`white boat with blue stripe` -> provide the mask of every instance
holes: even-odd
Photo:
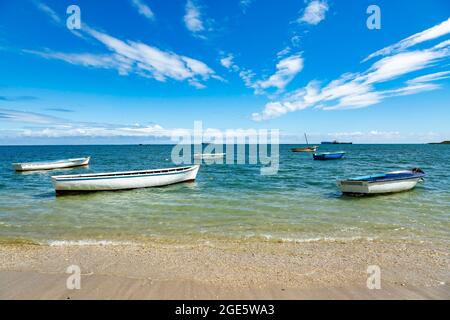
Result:
[[[392,172],[371,175],[358,177],[340,181],[339,180],[338,185],[344,194],[358,194],[362,195],[369,194],[378,194],[400,192],[410,190],[416,186],[418,182],[423,180],[426,174],[419,168],[415,168],[411,170],[392,171]]]
[[[152,187],[156,187],[195,180],[200,166],[194,165],[192,166],[157,169],[149,170],[120,172],[100,173],[90,174],[70,175],[52,176],[52,180],[55,190],[58,194],[65,193],[71,193],[101,191],[121,190]]]

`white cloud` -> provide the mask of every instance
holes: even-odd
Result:
[[[261,80],[256,82],[253,87],[255,88],[256,93],[260,93],[269,88],[273,87],[279,90],[283,90],[303,68],[304,61],[301,54],[297,54],[285,58],[279,61],[276,66],[277,71],[266,80]]]
[[[61,18],[58,16],[56,12],[47,5],[46,4],[39,1],[34,1],[34,2],[38,9],[47,14],[55,23],[59,23],[61,22]]]
[[[295,48],[299,47],[299,46],[301,42],[301,36],[299,35],[295,35],[293,36],[292,36],[290,41],[291,41],[292,46]]]
[[[239,77],[243,80],[244,84],[248,87],[252,87],[253,83],[253,80],[256,75],[254,72],[248,69],[244,69],[244,70],[239,71]]]
[[[385,97],[394,96],[402,96],[415,94],[423,92],[435,90],[440,88],[442,87],[438,84],[428,83],[421,83],[417,84],[407,83],[406,86],[393,90],[387,90],[383,92],[383,93]]]
[[[424,50],[420,51],[404,52],[392,56],[386,57],[377,62],[370,68],[368,73],[364,77],[366,82],[369,83],[382,82],[394,79],[400,76],[419,70],[426,68],[438,61],[438,60],[447,56],[449,52],[443,51]]]
[[[111,127],[94,124],[90,126],[86,124],[84,125],[79,125],[57,126],[41,128],[26,128],[17,130],[17,135],[21,137],[46,138],[56,138],[79,137],[170,137],[172,132],[171,130],[167,130],[158,125],[141,126],[137,127],[129,126],[121,126]]]
[[[326,0],[313,0],[308,3],[308,4],[304,11],[302,16],[298,19],[299,22],[308,23],[306,24],[316,25],[325,19],[326,12],[327,12],[329,8],[328,4]]]
[[[131,0],[132,5],[137,9],[140,14],[151,20],[154,20],[155,18],[154,14],[150,7],[146,4],[145,4],[143,0]]]
[[[39,113],[19,111],[0,108],[0,121],[12,121],[20,123],[31,124],[35,126],[31,127],[24,127],[19,129],[7,130],[0,130],[0,137],[6,132],[9,136],[24,137],[49,138],[78,137],[113,137],[117,136],[156,137],[170,137],[173,132],[181,129],[165,129],[159,125],[155,124],[149,125],[141,125],[137,124],[131,125],[123,125],[89,122],[74,122],[66,119],[58,118]]]
[[[384,48],[373,53],[363,60],[366,61],[375,57],[380,56],[388,55],[402,51],[408,49],[408,48],[426,41],[432,40],[442,36],[450,33],[450,18],[441,23],[428,29],[421,32],[417,33],[390,46]]]
[[[359,131],[351,132],[344,132],[330,133],[327,135],[334,138],[337,140],[344,138],[348,138],[352,139],[357,138],[362,138],[375,137],[377,138],[382,137],[386,139],[390,139],[396,137],[400,135],[400,131],[388,131],[370,130],[372,131],[364,132]]]
[[[192,129],[178,128],[165,128],[157,124],[142,125],[138,124],[117,124],[86,122],[76,122],[43,114],[5,109],[0,109],[0,121],[24,123],[23,127],[12,129],[0,129],[0,143],[3,141],[7,143],[23,141],[28,144],[32,141],[39,143],[39,141],[51,141],[47,139],[61,139],[65,143],[72,141],[94,143],[101,141],[108,141],[108,143],[146,141],[141,138],[152,139],[149,141],[170,141],[171,135],[193,135]],[[446,134],[433,132],[423,133],[402,133],[395,131],[382,131],[374,129],[367,131],[362,131],[327,133],[312,133],[308,135],[310,139],[318,141],[331,140],[361,142],[396,142],[422,141],[426,142],[444,140]],[[298,136],[281,133],[281,141],[290,143],[299,141]],[[209,128],[204,131],[204,138],[209,134],[220,130]],[[72,138],[77,140],[70,140]]]
[[[240,0],[239,4],[243,13],[246,13],[247,10],[254,1],[255,0]]]
[[[30,112],[26,112],[13,110],[0,108],[0,120],[4,120],[24,123],[41,124],[45,125],[46,124],[60,123],[64,120],[54,117],[37,113]]]
[[[187,28],[189,30],[194,33],[198,33],[199,32],[204,31],[205,28],[202,20],[201,19],[201,15],[199,7],[192,0],[188,0],[185,7],[185,12],[184,21]]]
[[[141,42],[131,41],[123,41],[106,34],[98,31],[87,26],[83,26],[82,30],[100,42],[108,48],[111,53],[108,54],[72,53],[66,53],[46,51],[42,52],[30,50],[24,50],[24,52],[32,53],[48,59],[59,59],[73,64],[91,67],[110,69],[116,69],[122,75],[126,75],[132,73],[145,77],[153,78],[159,81],[165,81],[169,78],[179,81],[185,81],[198,88],[203,86],[200,81],[205,81],[212,77],[216,77],[214,71],[204,63],[198,60],[168,51],[164,51]]]
[[[442,72],[438,72],[421,76],[415,78],[408,81],[408,83],[422,83],[436,81],[450,78],[450,71],[446,71]]]
[[[433,47],[435,49],[442,49],[450,46],[450,39],[445,41],[444,41],[440,43]]]
[[[120,74],[127,74],[131,67],[131,62],[127,64],[123,61],[119,62],[117,57],[112,56],[108,54],[101,54],[79,53],[67,53],[47,51],[23,50],[24,52],[37,55],[47,59],[55,59],[60,60],[76,65],[81,65],[86,67],[90,67],[110,69],[118,69]]]
[[[253,88],[254,86],[254,79],[256,75],[252,70],[244,68],[242,68],[235,63],[234,59],[234,55],[230,53],[226,54],[227,53],[221,52],[222,58],[220,58],[220,62],[222,66],[231,71],[237,73],[244,83],[246,87]]]
[[[304,88],[300,88],[286,95],[279,101],[272,101],[267,104],[261,113],[252,113],[252,120],[259,121],[274,118],[294,111],[312,107],[326,110],[360,108],[376,104],[389,97],[409,95],[439,89],[441,86],[432,82],[449,78],[450,71],[436,72],[419,76],[405,80],[399,88],[379,90],[378,85],[401,77],[405,77],[414,72],[436,67],[442,62],[450,57],[450,51],[446,40],[428,49],[402,52],[383,58],[375,63],[363,73],[346,73],[322,87],[318,81],[312,81]]]
[[[292,50],[288,45],[287,47],[286,47],[278,52],[277,51],[277,56],[278,58],[282,58],[288,55]]]
[[[228,55],[220,59],[220,62],[222,66],[228,69],[229,69],[233,66],[233,62],[234,56],[232,54],[228,54]]]
[[[358,130],[343,132],[312,132],[308,133],[308,140],[317,142],[322,141],[331,141],[335,140],[344,142],[349,141],[356,143],[422,143],[442,141],[448,138],[448,132],[411,132],[399,131],[381,130],[374,128],[366,128]],[[281,133],[280,140],[283,143],[297,143],[304,140],[303,135],[285,133]]]

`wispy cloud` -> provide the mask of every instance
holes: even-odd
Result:
[[[145,0],[131,0],[132,5],[136,8],[141,15],[153,21],[155,18],[154,14],[150,7],[143,1]]]
[[[414,141],[414,143],[420,142],[441,141],[445,139],[446,137],[445,133],[431,132],[414,132],[386,131],[373,129],[366,131],[338,132],[314,135],[313,134],[309,134],[311,140],[313,139],[317,141],[330,140],[347,141],[351,141],[355,143],[401,143]]]
[[[286,47],[278,52],[277,51],[277,56],[278,58],[282,58],[288,55],[292,51],[291,47],[288,46]]]
[[[395,53],[400,52],[420,43],[438,38],[445,35],[450,33],[450,18],[437,25],[423,31],[415,34],[392,45],[384,48],[373,53],[368,56],[364,61],[366,61],[375,57],[389,55]]]
[[[285,88],[303,68],[304,60],[300,53],[286,57],[283,57],[280,53],[276,55],[280,59],[275,67],[276,69],[275,73],[261,80],[256,80],[256,73],[249,69],[238,66],[234,60],[234,55],[229,53],[229,54],[222,53],[222,57],[220,58],[220,62],[223,67],[238,74],[243,81],[246,87],[254,89],[255,94],[264,94],[268,89],[273,88],[277,89],[277,93],[282,92]],[[289,47],[289,50],[285,50],[286,55],[292,50]]]
[[[340,132],[330,133],[325,136],[325,139],[341,141],[351,141],[355,143],[362,142],[373,142],[388,141],[392,143],[394,141],[404,139],[405,135],[398,131],[389,131],[371,130],[369,131]]]
[[[103,68],[108,69],[117,69],[121,75],[129,74],[128,73],[131,67],[127,65],[125,61],[118,61],[117,57],[107,54],[76,53],[71,53],[55,52],[48,50],[43,51],[29,50],[23,50],[23,52],[36,55],[46,59],[55,59],[64,61],[71,64],[84,66],[87,67]]]
[[[0,95],[0,101],[16,102],[17,101],[26,101],[37,100],[38,98],[39,97],[23,95],[24,96],[6,96],[2,95],[1,97]]]
[[[198,60],[169,51],[164,51],[144,43],[130,40],[124,41],[84,25],[82,29],[85,33],[100,42],[108,49],[109,53],[98,54],[86,53],[69,53],[55,52],[48,50],[44,51],[28,50],[23,50],[25,52],[37,55],[47,59],[58,59],[76,65],[81,65],[87,67],[110,69],[114,69],[118,71],[120,75],[126,75],[134,73],[144,77],[152,78],[163,82],[170,78],[179,81],[186,81],[193,86],[201,89],[205,86],[201,83],[212,77],[217,78],[213,70],[204,63]]]
[[[240,0],[239,4],[243,13],[246,13],[247,10],[255,0]]]
[[[235,73],[241,78],[244,83],[246,87],[253,88],[254,84],[254,79],[256,75],[252,70],[238,66],[235,61],[235,57],[234,55],[230,53],[226,53],[222,52],[221,54],[220,63],[221,65],[230,71]]]
[[[397,78],[400,76],[410,73],[414,71],[421,70],[431,66],[448,55],[447,50],[417,50],[419,51],[404,52],[396,54],[392,56],[386,57],[373,64],[366,74],[362,75],[358,80],[362,80],[369,84],[383,82]]]
[[[297,54],[284,58],[277,63],[276,67],[277,71],[267,79],[258,81],[253,85],[257,93],[262,93],[267,89],[272,87],[283,91],[287,84],[291,82],[296,75],[303,69],[304,61],[301,54]]]
[[[307,5],[302,15],[298,20],[299,22],[314,25],[316,25],[325,19],[326,12],[327,12],[329,8],[328,4],[326,0],[311,0]]]
[[[173,130],[167,130],[158,125],[149,125],[143,126],[139,125],[131,126],[123,126],[115,125],[117,126],[98,124],[90,124],[73,124],[62,126],[55,126],[43,128],[24,128],[16,131],[16,136],[22,137],[35,138],[57,138],[80,137],[88,137],[90,138],[103,137],[171,137]]]
[[[415,78],[408,81],[408,83],[423,83],[441,80],[450,78],[450,71],[445,71],[441,72],[438,72],[421,76]]]
[[[44,3],[40,1],[36,0],[32,0],[32,3],[34,3],[36,7],[47,15],[55,24],[56,25],[62,28],[66,28],[66,22],[63,15],[62,19],[51,7]],[[80,38],[84,38],[83,34],[76,29],[69,29],[70,32],[74,35]]]
[[[205,30],[204,24],[202,20],[200,9],[197,5],[193,0],[189,0],[186,2],[184,20],[187,29],[193,33],[196,34]]]
[[[64,120],[54,117],[37,113],[20,111],[0,108],[0,120],[5,120],[24,123],[39,124],[45,124],[43,125],[51,124],[55,124],[62,123]]]
[[[7,130],[8,136],[14,135],[16,137],[54,138],[75,137],[116,137],[120,136],[151,137],[170,137],[172,133],[179,129],[173,129],[167,130],[157,124],[145,125],[136,124],[130,125],[124,125],[90,122],[76,122],[65,119],[38,113],[5,109],[0,109],[0,121],[12,121],[29,125],[18,129],[12,130]],[[0,139],[4,131],[0,130]]]
[[[247,87],[253,87],[254,81],[254,79],[256,75],[252,70],[248,69],[244,69],[239,71],[239,76]]]
[[[65,108],[46,108],[46,110],[51,111],[60,112],[69,113],[74,112],[74,110]]]
[[[399,52],[381,59],[372,64],[366,71],[359,73],[347,73],[323,86],[317,80],[310,81],[306,87],[298,89],[285,95],[281,100],[268,102],[261,113],[252,113],[252,120],[259,121],[274,118],[287,113],[312,107],[327,110],[361,108],[376,104],[387,98],[415,94],[421,92],[439,89],[440,85],[432,82],[448,78],[448,71],[430,73],[405,80],[392,89],[380,89],[379,84],[406,77],[415,72],[438,67],[440,63],[449,58],[450,54],[450,42],[444,41],[430,48],[421,50]]]
[[[44,3],[40,1],[36,0],[33,1],[37,8],[41,10],[41,11],[45,13],[51,18],[53,22],[57,23],[61,23],[61,19],[58,15],[54,10]]]

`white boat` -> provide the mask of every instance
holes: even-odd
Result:
[[[67,168],[80,166],[84,166],[89,165],[90,157],[85,157],[83,158],[77,158],[61,160],[44,162],[15,163],[13,164],[13,168],[17,171],[24,171],[45,170],[50,170],[54,169]]]
[[[78,192],[105,191],[112,190],[120,190],[142,188],[163,186],[183,182],[194,181],[199,169],[199,165],[193,165],[193,166],[170,168],[148,170],[136,171],[118,172],[72,175],[52,176],[52,182],[57,193]]]
[[[385,173],[365,176],[339,181],[338,184],[344,194],[378,194],[399,192],[413,189],[417,184],[418,182],[423,180],[425,174],[420,168],[415,168],[411,170],[395,171]]]
[[[215,159],[220,159],[224,157],[225,155],[225,153],[205,153],[201,154],[198,153],[194,154],[194,159],[208,159],[206,160]]]

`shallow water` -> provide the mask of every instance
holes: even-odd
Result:
[[[343,150],[348,152],[343,160],[313,162],[311,154],[291,153],[288,145],[280,145],[280,167],[277,175],[269,176],[260,175],[260,165],[202,165],[195,183],[179,184],[165,187],[56,197],[50,179],[50,175],[131,170],[174,166],[170,162],[171,145],[128,145],[122,146],[0,146],[0,238],[7,241],[30,240],[42,243],[70,240],[85,243],[102,240],[119,241],[136,241],[150,239],[170,240],[223,239],[266,239],[290,241],[309,241],[319,239],[353,239],[364,238],[450,241],[450,145],[330,145],[320,147],[321,151]],[[335,180],[354,176],[420,166],[427,174],[427,179],[412,191],[382,196],[353,198],[341,195]],[[92,155],[90,167],[47,172],[15,173],[10,163],[76,157]]]

